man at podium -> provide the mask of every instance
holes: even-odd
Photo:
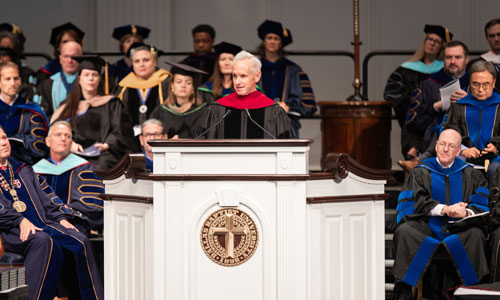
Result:
[[[294,137],[289,118],[281,106],[257,90],[256,86],[261,77],[261,62],[253,55],[245,51],[241,51],[234,57],[233,64],[232,75],[235,92],[227,96],[220,99],[209,106],[206,118],[201,125],[199,138],[220,139],[273,139],[277,138],[281,139],[292,138]]]

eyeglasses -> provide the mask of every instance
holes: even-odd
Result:
[[[143,137],[146,139],[158,139],[162,138],[163,134],[161,133],[146,133],[148,134],[143,134]]]
[[[484,83],[476,82],[471,82],[471,87],[478,90],[481,87],[485,90],[489,89],[491,87],[492,83],[490,82],[482,82]]]
[[[443,142],[445,141],[438,141],[437,143],[438,147],[442,148],[446,148],[447,145],[450,150],[455,150],[459,148],[461,146],[459,145],[454,144]]]
[[[426,41],[431,42],[429,43],[434,44],[441,45],[442,43],[442,41],[435,39],[434,39],[430,37],[426,37],[425,40]]]

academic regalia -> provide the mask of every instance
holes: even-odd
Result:
[[[435,157],[426,160],[412,170],[398,199],[397,212],[398,227],[394,236],[395,259],[393,272],[397,281],[402,281],[412,286],[416,285],[425,272],[438,245],[443,244],[453,261],[461,281],[467,285],[475,284],[485,277],[489,273],[487,261],[485,255],[485,234],[481,228],[487,223],[480,217],[470,219],[478,222],[465,221],[456,224],[450,225],[449,221],[456,220],[447,216],[427,216],[437,204],[452,205],[459,202],[468,202],[467,209],[476,214],[489,211],[488,202],[488,190],[486,181],[480,171],[476,170],[470,165],[456,157],[450,168],[442,168]]]
[[[133,67],[126,64],[125,58],[123,58],[119,60],[114,64],[109,66],[109,72],[110,82],[112,86],[112,89],[118,86],[119,82],[125,78],[129,73],[133,72]]]
[[[47,79],[40,83],[38,90],[39,95],[34,97],[34,101],[41,106],[43,110],[47,115],[50,118],[54,112],[60,105],[62,101],[66,99],[70,92],[72,88],[78,74],[69,75],[61,71],[51,76]]]
[[[136,77],[135,73],[129,73],[119,84],[119,88],[116,93],[123,102],[129,113],[132,121],[133,126],[138,126],[148,119],[149,119],[152,112],[157,105],[162,104],[167,95],[170,82],[170,73],[163,69],[159,69],[147,80],[143,80]],[[140,109],[145,106],[146,110]]]
[[[144,154],[146,161],[146,168],[147,172],[152,173],[153,173],[153,160],[147,156],[145,152],[142,153]]]
[[[108,143],[109,149],[103,152],[98,157],[87,157],[86,159],[95,164],[96,168],[100,170],[111,168],[122,158],[125,153],[138,151],[138,147],[134,138],[130,119],[122,102],[117,98],[113,96],[98,96],[88,100],[81,100],[79,106],[77,113],[74,119],[66,120],[73,124],[73,140],[84,148],[89,147],[96,143]],[[64,108],[64,103],[54,115],[58,117]]]
[[[300,117],[310,117],[316,112],[317,108],[312,88],[307,74],[296,64],[286,58],[282,58],[273,63],[263,58],[262,59],[262,79],[261,77],[262,87],[266,96],[276,101],[284,101],[290,108],[288,112],[296,137],[301,126],[299,120]]]
[[[217,59],[216,53],[210,53],[201,55],[193,54],[183,59],[180,63],[188,65],[204,71],[206,74],[199,73],[195,75],[194,80],[194,86],[200,86],[204,83],[208,81],[209,78],[213,72],[215,63]]]
[[[235,93],[229,95],[220,99],[209,106],[206,114],[206,118],[203,122],[200,128],[200,133],[209,130],[203,136],[210,139],[243,139],[280,138],[285,139],[294,137],[289,118],[284,110],[276,103],[259,91],[255,91],[245,96],[239,96]],[[265,132],[250,120],[245,109],[247,109],[253,120],[263,127],[269,134]],[[220,121],[214,128],[210,128]]]
[[[418,84],[418,88],[414,91],[408,108],[406,119],[406,127],[408,132],[419,138],[419,140],[423,141],[423,145],[419,147],[422,150],[427,148],[436,132],[436,127],[441,124],[446,113],[442,111],[439,112],[434,109],[434,103],[440,100],[440,93],[439,89],[443,86],[454,80],[454,78],[448,76],[444,70],[438,72],[431,75],[428,79],[423,81]],[[469,74],[466,72],[459,80],[460,86],[464,91],[468,91],[469,81]]]
[[[198,89],[199,94],[202,99],[203,103],[210,104],[219,99],[228,95],[234,92],[235,91],[231,88],[229,89],[223,88],[221,97],[217,97],[217,99],[216,98],[213,94],[213,90],[212,89],[213,83],[212,81],[208,81],[200,87]]]
[[[95,167],[88,161],[74,154],[69,154],[60,164],[56,164],[50,159],[43,159],[33,166],[34,171],[39,175],[45,178],[58,197],[63,203],[71,208],[71,214],[79,219],[77,224],[73,223],[82,233],[89,235],[91,229],[98,231],[103,229],[103,201],[99,198],[99,194],[104,194],[104,186],[101,178],[95,172]]]
[[[498,93],[499,90],[500,92],[500,55],[495,54],[491,51],[487,51],[489,52],[484,53],[479,57],[470,61],[467,65],[467,71],[475,62],[480,61],[487,61],[492,63],[495,68],[497,74],[496,76],[496,80],[495,87]]]
[[[26,210],[21,213],[12,209],[13,199],[8,187],[2,184],[0,202],[5,203],[0,210],[2,214],[2,223],[6,220],[12,220],[11,227],[3,227],[2,236],[6,250],[22,254],[22,249],[15,247],[20,244],[18,226],[23,217],[44,231],[37,231],[34,236],[48,234],[53,242],[53,247],[60,249],[53,252],[55,261],[61,259],[60,247],[70,251],[74,254],[77,269],[80,292],[82,299],[103,299],[104,294],[102,281],[95,262],[95,258],[88,238],[83,234],[72,229],[68,229],[59,224],[59,221],[70,218],[61,211],[61,205],[53,201],[44,191],[47,182],[40,183],[39,178],[30,166],[21,163],[9,158],[8,160],[12,166],[12,170],[14,174],[14,185],[19,198],[26,206]],[[57,281],[59,277],[56,273],[49,274],[45,273],[44,281]],[[0,171],[7,183],[11,183],[11,176],[8,168]],[[29,283],[32,277],[38,278],[39,274],[31,273],[28,268],[26,275]],[[41,256],[33,264],[47,264]],[[42,299],[52,299],[54,295],[48,295]],[[29,299],[39,299],[34,296]],[[56,268],[49,265],[49,268]]]
[[[202,104],[198,106],[189,104],[185,104],[190,107],[186,109],[179,107],[171,107],[168,105],[160,105],[155,108],[150,117],[161,121],[163,125],[165,133],[171,138],[177,135],[181,138],[194,138],[198,135],[200,122],[204,118],[206,111],[206,104]]]
[[[48,123],[47,118],[41,109],[38,105],[20,96],[19,96],[11,106],[0,100],[0,123],[8,137],[18,139],[24,142],[15,141],[11,141],[12,152],[12,156],[17,159],[32,165],[48,154],[48,149],[45,143],[45,138],[48,132]]]
[[[423,61],[411,62],[405,62],[392,73],[387,81],[384,93],[384,99],[392,104],[392,106],[401,129],[401,143],[403,155],[406,155],[410,148],[420,146],[422,140],[415,135],[408,132],[405,123],[409,105],[413,94],[420,82],[422,82],[428,78],[431,74],[440,71],[444,66],[444,62],[440,60],[436,60],[428,66]]]

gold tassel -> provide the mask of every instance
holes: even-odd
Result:
[[[450,43],[451,42],[450,33],[448,28],[445,28],[445,31],[446,43]]]
[[[106,59],[105,61],[105,94],[108,95],[109,93],[109,80],[108,67],[108,63]]]
[[[158,88],[159,92],[160,104],[163,105],[163,101],[164,101],[163,97],[162,88],[162,83],[161,83],[158,85],[159,89]]]

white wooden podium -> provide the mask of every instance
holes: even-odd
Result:
[[[308,160],[309,140],[171,140],[152,142],[154,154],[154,174],[137,172],[141,157],[128,157],[112,170],[102,175],[106,184],[105,205],[105,294],[107,299],[164,299],[168,300],[235,299],[262,300],[291,299],[384,299],[384,179],[386,175],[364,168],[344,155],[327,157],[331,172],[312,174],[308,173]]]

